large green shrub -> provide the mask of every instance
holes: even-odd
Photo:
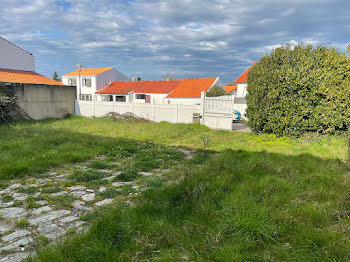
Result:
[[[223,96],[227,95],[226,91],[221,87],[217,86],[213,86],[206,94],[207,97],[214,97]]]
[[[249,121],[249,125],[255,132],[271,133],[282,135],[298,136],[307,132],[329,133],[331,134],[346,130],[350,112],[350,60],[346,55],[333,48],[319,46],[314,48],[310,45],[300,44],[293,48],[287,45],[276,49],[270,54],[264,56],[248,73],[247,117]]]

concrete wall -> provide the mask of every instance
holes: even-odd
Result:
[[[19,70],[28,71],[35,71],[35,61],[34,56],[21,48],[13,44],[5,39],[1,37],[0,38],[0,68],[3,69]]]
[[[75,106],[74,102],[76,98],[76,88],[71,86],[62,86],[26,84],[7,84],[8,88],[13,88],[19,101],[19,106],[32,118],[36,120],[47,118],[62,118],[68,114],[75,114]]]

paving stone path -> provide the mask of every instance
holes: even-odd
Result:
[[[81,220],[81,216],[95,207],[109,204],[115,199],[101,196],[101,193],[111,188],[120,191],[126,186],[133,192],[128,194],[138,193],[144,189],[143,185],[139,185],[135,182],[127,182],[115,181],[121,171],[103,170],[98,171],[103,172],[107,175],[102,179],[106,182],[100,186],[95,185],[91,188],[83,184],[66,183],[71,172],[49,172],[42,177],[38,178],[30,178],[30,181],[18,180],[10,181],[8,186],[0,191],[0,262],[9,261],[14,262],[21,261],[35,252],[35,248],[39,247],[40,241],[51,242],[65,235],[68,230],[82,231],[88,228],[87,223]],[[160,176],[169,170],[155,170],[151,172],[139,172],[144,177]],[[82,165],[74,167],[83,170],[90,170],[86,166]],[[51,192],[47,189],[56,189]]]

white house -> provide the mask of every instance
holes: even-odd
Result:
[[[106,68],[86,68],[78,69],[72,72],[66,74],[62,76],[62,82],[66,85],[77,86],[77,96],[79,100],[83,100],[92,101],[93,98],[96,92],[101,90],[110,84],[115,81],[130,81],[130,79],[112,67]]]
[[[176,87],[182,81],[115,81],[103,89],[95,93],[100,95],[102,101],[128,102],[141,103],[163,104],[166,96],[173,91]]]
[[[178,86],[165,98],[165,103],[169,104],[173,104],[192,105],[199,104],[201,100],[201,92],[208,92],[213,86],[218,86],[224,89],[224,86],[219,78],[208,78],[190,79],[186,79],[182,80]]]
[[[27,51],[21,48],[5,39],[0,36],[0,69],[4,69],[24,71],[35,72],[35,60],[33,55]]]
[[[236,96],[239,97],[245,97],[247,94],[247,88],[248,84],[247,81],[247,77],[248,73],[252,67],[251,65],[247,70],[234,81],[233,80],[233,85],[236,85],[237,87],[237,91]],[[254,61],[253,66],[257,63],[255,62]]]

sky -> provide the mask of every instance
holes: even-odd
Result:
[[[73,71],[78,63],[86,67],[114,67],[128,77],[138,76],[145,80],[160,80],[170,76],[177,79],[205,77],[220,77],[223,83],[229,83],[235,79],[256,61],[282,44],[295,45],[300,42],[335,47],[344,53],[350,41],[350,1],[336,0],[173,0],[169,1],[153,0],[0,0],[0,35],[35,55],[36,72],[51,77],[55,71],[60,75]]]

